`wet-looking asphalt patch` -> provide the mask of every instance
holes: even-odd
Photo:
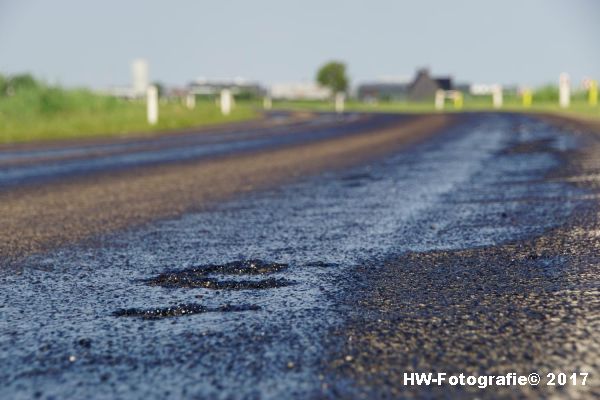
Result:
[[[193,267],[180,270],[171,270],[141,281],[150,286],[160,286],[173,289],[178,288],[200,288],[216,290],[246,290],[269,289],[288,286],[294,282],[288,280],[272,278],[257,280],[221,280],[213,275],[256,276],[280,273],[287,268],[287,264],[273,263],[268,263],[261,260],[241,260],[218,265],[213,264]],[[119,309],[112,314],[118,317],[140,317],[146,319],[154,319],[187,316],[211,312],[231,312],[254,311],[261,310],[259,306],[250,304],[236,305],[228,304],[215,307],[209,307],[195,303],[187,303],[173,306],[159,307],[142,309],[136,308]]]
[[[269,263],[259,260],[245,260],[243,261],[236,261],[220,265],[207,265],[165,272],[154,277],[142,281],[151,286],[159,286],[171,288],[203,288],[217,290],[237,290],[260,289],[268,289],[287,286],[294,283],[285,279],[270,278],[258,280],[223,280],[214,276],[225,275],[241,276],[246,275],[250,276],[265,275],[282,272],[287,268],[287,264]]]
[[[254,311],[260,310],[260,307],[255,305],[225,305],[217,307],[208,307],[194,303],[187,304],[181,304],[174,306],[162,308],[144,309],[137,309],[135,308],[116,310],[113,315],[120,317],[140,317],[146,319],[157,319],[171,317],[175,317],[205,313],[210,312],[231,312]]]
[[[571,256],[529,252],[522,264],[492,264],[485,268],[459,268],[454,255],[468,262],[480,255],[463,252],[539,236],[570,219],[575,209],[588,199],[585,191],[559,179],[546,179],[548,173],[562,165],[561,155],[575,148],[573,137],[526,116],[504,115],[474,115],[470,120],[423,143],[367,165],[330,173],[223,204],[211,211],[195,213],[104,238],[100,245],[79,245],[32,258],[23,264],[25,274],[1,276],[0,283],[0,321],[7,321],[0,336],[0,398],[31,398],[36,391],[47,397],[66,398],[120,397],[275,398],[333,397],[338,384],[361,386],[364,369],[374,365],[360,358],[360,353],[343,353],[355,316],[365,311],[367,329],[382,321],[381,327],[397,333],[409,353],[422,354],[410,343],[430,343],[433,361],[436,350],[452,349],[452,341],[445,340],[443,329],[418,330],[439,317],[444,328],[443,314],[436,314],[438,303],[453,306],[464,292],[468,304],[494,307],[494,299],[476,288],[498,284],[498,297],[508,305],[517,304],[518,294],[529,279],[559,280]],[[405,315],[415,321],[414,330],[402,330],[402,317],[385,321],[385,309],[393,309],[396,290],[406,290],[419,306]],[[342,360],[361,360],[350,374],[328,375],[322,365],[330,366],[340,347]],[[380,315],[370,312],[370,305],[348,302],[356,292],[380,302]],[[350,280],[357,265],[366,277],[387,269],[389,280]],[[456,319],[454,339],[470,333],[466,320]],[[267,260],[251,265],[230,260]],[[266,287],[248,287],[248,282],[262,282]],[[531,319],[536,321],[539,310],[531,307]],[[483,307],[476,317],[487,323]],[[508,278],[526,276],[527,280],[501,279],[504,273]],[[406,262],[392,265],[386,261],[395,258]],[[78,345],[82,338],[93,346]],[[404,278],[403,285],[394,285],[395,280]],[[391,388],[395,382],[380,380]]]

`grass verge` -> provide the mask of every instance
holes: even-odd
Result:
[[[85,138],[122,135],[133,133],[164,131],[234,122],[258,118],[259,114],[256,110],[256,106],[251,103],[238,103],[231,114],[227,116],[223,116],[217,106],[211,102],[199,102],[193,110],[187,109],[184,105],[175,102],[161,103],[159,107],[159,122],[155,125],[149,125],[146,120],[145,103],[118,100],[109,107],[66,110],[49,113],[42,113],[26,110],[5,115],[0,111],[0,143],[9,143],[80,138]]]
[[[450,101],[446,103],[444,111],[449,112],[480,111],[493,111],[535,113],[553,113],[561,115],[570,116],[593,120],[600,120],[600,106],[589,106],[585,100],[575,99],[567,110],[560,108],[557,102],[549,101],[538,102],[529,107],[523,107],[518,99],[506,99],[502,109],[493,109],[491,99],[471,99],[467,98],[460,110],[454,108]],[[347,101],[345,107],[345,111],[372,112],[411,113],[430,113],[436,111],[433,102],[420,103],[416,102],[388,102],[368,103],[356,101]],[[279,101],[274,103],[274,108],[281,109],[323,111],[334,111],[333,102],[319,101]]]

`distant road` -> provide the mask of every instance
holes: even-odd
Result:
[[[310,118],[298,118],[286,113],[273,113],[264,121],[235,124],[231,127],[220,127],[144,137],[80,141],[71,141],[34,145],[21,145],[0,147],[0,189],[30,183],[37,183],[93,173],[121,171],[130,168],[203,159],[246,152],[264,150],[344,136],[383,128],[411,118],[406,116],[382,115],[376,117],[354,114],[339,116],[332,114],[320,114]]]
[[[447,125],[452,118],[440,115],[431,116],[347,114],[340,116],[333,114],[317,114],[311,117],[298,118],[285,113],[275,113],[263,121],[237,124],[231,127],[222,127],[139,138],[0,147],[0,217],[4,222],[4,229],[0,233],[0,259],[11,259],[18,256],[157,218],[179,214],[257,187],[264,187],[299,176],[353,163],[389,152],[401,145],[424,138]],[[33,217],[36,221],[35,227],[28,223]]]

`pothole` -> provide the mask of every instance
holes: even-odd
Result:
[[[260,275],[276,273],[285,270],[288,266],[287,264],[270,262],[272,263],[265,262],[261,260],[254,259],[252,260],[246,260],[236,261],[220,265],[209,265],[196,268],[204,270],[208,274],[240,275]]]
[[[201,288],[217,290],[236,290],[259,289],[268,289],[288,286],[294,283],[288,280],[272,278],[260,280],[219,280],[215,278],[205,277],[205,275],[186,272],[177,273],[162,274],[155,278],[147,280],[146,283],[153,286],[160,286],[170,288]]]
[[[277,288],[291,285],[295,283],[286,279],[272,277],[264,279],[241,279],[236,277],[253,277],[277,273],[286,269],[289,265],[278,263],[269,263],[259,260],[242,260],[219,265],[211,264],[175,271],[169,271],[141,281],[146,284],[152,286],[160,286],[168,288],[201,288],[215,290],[256,290]],[[138,317],[144,319],[157,319],[213,312],[231,312],[260,310],[258,305],[235,305],[227,304],[222,306],[210,307],[195,303],[188,303],[160,308],[136,308],[120,309],[112,313],[118,317]],[[223,276],[231,276],[231,279],[219,279]]]
[[[257,311],[261,309],[258,305],[231,305],[229,304],[217,307],[208,307],[195,303],[190,303],[188,304],[181,304],[174,306],[159,308],[155,308],[143,309],[137,308],[121,309],[114,312],[113,315],[119,317],[137,317],[145,319],[158,319],[206,313],[211,312],[232,312]]]
[[[267,289],[288,286],[294,282],[281,278],[271,278],[259,280],[221,280],[213,275],[232,275],[239,276],[248,275],[252,276],[273,274],[285,270],[288,264],[274,263],[269,263],[259,260],[243,260],[219,265],[207,265],[189,268],[177,271],[171,271],[163,273],[143,281],[150,286],[159,286],[173,288],[202,288],[220,290]]]

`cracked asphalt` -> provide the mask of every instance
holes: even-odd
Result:
[[[88,155],[76,146],[53,155],[39,149],[5,150],[1,210],[4,223],[0,283],[0,398],[226,398],[596,398],[600,396],[599,275],[600,226],[598,200],[600,185],[600,130],[589,124],[552,117],[494,113],[401,117],[356,114],[341,120],[329,116],[261,128],[237,140],[235,131],[226,137],[183,135],[184,161],[174,156],[177,144],[162,150],[154,141],[136,145],[134,166],[119,146]],[[510,373],[589,372],[587,385],[495,387],[409,386],[402,383],[405,372],[436,372],[496,375]],[[109,171],[102,166],[106,157],[115,157]],[[97,168],[83,172],[74,162]],[[209,140],[225,142],[211,151]],[[53,173],[44,170],[47,162],[54,163]]]

